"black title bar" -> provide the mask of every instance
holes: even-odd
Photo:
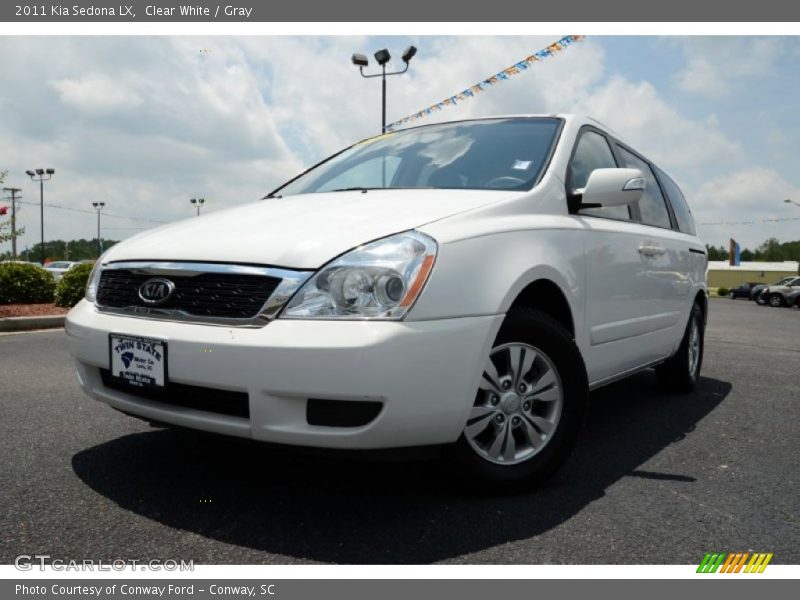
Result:
[[[234,0],[228,3],[214,0],[196,0],[192,2],[140,0],[67,0],[63,2],[42,1],[0,3],[0,22],[310,22],[614,22],[800,22],[800,3],[783,0],[761,0],[757,3],[740,0],[674,0],[670,2],[643,2],[639,0],[587,0],[526,2],[519,0],[494,0],[488,3],[460,2],[453,0],[405,0],[401,3],[386,4],[368,0],[309,0],[294,2],[283,0]]]

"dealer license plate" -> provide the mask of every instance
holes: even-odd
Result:
[[[111,376],[116,380],[127,384],[133,387],[145,388],[164,389],[167,379],[167,345],[165,341],[145,338],[114,334],[109,335]]]

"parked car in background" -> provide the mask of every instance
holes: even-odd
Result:
[[[328,448],[369,449],[441,445],[455,472],[486,492],[536,484],[554,472],[574,447],[588,406],[588,391],[652,367],[661,385],[683,393],[693,390],[700,375],[707,310],[707,254],[682,191],[668,175],[596,121],[569,115],[490,118],[426,125],[362,140],[304,172],[260,201],[143,233],[115,245],[95,264],[83,299],[67,316],[65,329],[84,392],[118,410],[151,421],[269,442]]]
[[[757,282],[750,282],[746,283],[743,283],[736,287],[730,290],[730,297],[734,299],[739,298],[744,298],[751,299],[752,288],[760,284]]]
[[[759,303],[773,307],[789,306],[791,305],[788,299],[789,294],[800,288],[800,277],[789,278],[783,285],[771,285],[762,290],[759,298],[764,301]]]
[[[786,296],[787,306],[795,306],[800,308],[800,287],[796,287],[795,289]]]
[[[794,279],[794,276],[786,277],[773,284],[760,284],[756,285],[751,289],[750,296],[750,300],[753,300],[763,305],[765,302],[760,296],[764,289],[765,289],[771,285],[779,286],[784,285]]]
[[[51,273],[56,281],[58,281],[64,273],[78,263],[70,261],[55,261],[45,265],[44,269]]]
[[[21,264],[30,264],[42,267],[40,262],[33,261],[29,261],[17,260],[7,259],[9,260],[4,260],[0,262],[0,264],[6,264],[10,263]]]

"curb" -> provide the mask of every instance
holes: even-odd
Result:
[[[0,318],[0,332],[29,331],[43,329],[59,328],[64,326],[65,319],[66,315],[52,315],[50,316],[18,317],[10,317]]]

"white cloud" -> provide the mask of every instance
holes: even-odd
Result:
[[[782,219],[800,217],[800,208],[782,201],[787,198],[800,198],[800,187],[788,181],[773,169],[755,166],[731,172],[705,182],[690,193],[694,199],[693,210],[696,220],[700,223],[731,223],[731,225],[701,225],[699,229],[701,236],[717,244],[732,236],[743,245],[754,249],[768,237],[777,237],[784,241],[796,239],[800,221],[767,222],[759,227],[746,223],[768,219]]]
[[[774,74],[775,61],[782,56],[784,49],[783,41],[779,38],[730,37],[708,38],[686,37],[673,39],[672,44],[678,46],[686,58],[686,64],[675,77],[676,84],[685,91],[699,94],[714,98],[720,98],[739,89],[745,89],[753,84],[754,79]]]
[[[16,151],[3,159],[11,174],[9,183],[23,188],[26,202],[38,202],[38,190],[24,175],[25,168],[55,166],[57,175],[46,184],[45,201],[75,209],[91,209],[91,201],[105,200],[107,213],[167,221],[191,216],[190,197],[205,196],[206,211],[256,199],[299,170],[301,164],[278,131],[273,111],[262,94],[263,81],[245,60],[237,43],[223,40],[214,53],[200,56],[195,38],[21,38],[0,40],[0,52],[7,53],[12,43],[19,60],[7,66],[6,80],[17,85],[0,91],[4,114],[0,133]],[[93,215],[49,207],[45,212],[45,231],[48,238],[93,237]],[[19,222],[28,228],[20,246],[36,243],[40,235],[35,207],[23,204]],[[104,227],[146,227],[147,222],[103,217]],[[135,233],[133,229],[108,229],[106,237],[123,237]],[[45,84],[26,75],[32,71],[45,73]]]
[[[584,111],[594,116],[612,128],[628,142],[667,170],[694,171],[707,168],[711,164],[729,163],[740,159],[744,156],[740,144],[726,136],[713,116],[702,121],[689,118],[681,114],[663,99],[651,83],[644,81],[634,83],[619,77],[615,77],[588,96],[583,105]]]
[[[129,109],[140,105],[142,101],[138,94],[134,90],[127,88],[119,82],[98,74],[93,74],[78,78],[67,78],[51,82],[53,86],[59,93],[62,101],[86,113],[103,112],[109,112],[114,110]]]

